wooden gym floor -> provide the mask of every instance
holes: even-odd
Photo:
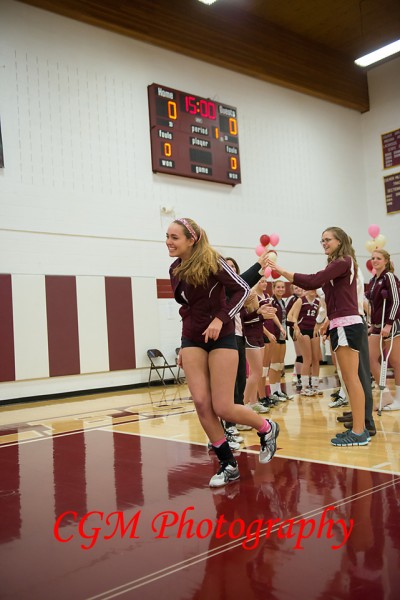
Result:
[[[281,430],[276,457],[267,465],[258,464],[258,439],[255,432],[243,432],[242,450],[236,453],[241,473],[240,481],[212,491],[207,482],[216,469],[216,459],[207,452],[207,440],[199,425],[186,384],[161,386],[47,401],[8,405],[0,407],[0,598],[17,600],[135,598],[154,600],[160,596],[172,600],[233,598],[286,600],[291,599],[398,599],[400,592],[399,564],[400,560],[400,411],[376,416],[377,434],[366,448],[334,448],[329,441],[342,428],[335,420],[346,408],[329,408],[330,394],[338,385],[332,366],[322,368],[323,397],[297,397],[271,410],[269,416],[279,422]],[[287,392],[292,388],[287,374]]]

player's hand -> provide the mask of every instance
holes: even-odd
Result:
[[[206,343],[210,340],[217,340],[221,331],[223,323],[219,318],[214,318],[207,328],[207,329],[201,334],[205,336],[205,343]]]

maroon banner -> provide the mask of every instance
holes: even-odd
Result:
[[[105,277],[106,306],[108,337],[109,359],[109,365],[110,371],[132,369],[136,369],[133,315],[133,307],[131,279],[127,277]]]
[[[45,279],[48,335],[49,365],[50,377],[80,374],[80,364],[76,284],[75,276],[51,276],[47,275]]]
[[[400,129],[394,131],[386,133],[381,136],[382,140],[383,160],[384,167],[385,169],[394,167],[400,164]]]
[[[393,213],[400,212],[400,172],[390,176],[384,177],[385,195],[386,204],[387,208],[387,213]]]
[[[15,381],[15,366],[14,343],[14,328],[13,317],[12,294],[12,286],[11,275],[7,274],[1,274],[0,277],[0,382]]]

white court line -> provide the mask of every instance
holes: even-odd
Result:
[[[313,463],[337,467],[347,468],[360,470],[371,471],[388,474],[400,475],[400,471],[383,471],[379,470],[379,465],[372,467],[367,467],[349,464],[338,463],[333,461],[325,461],[314,459],[305,458],[283,454],[278,451],[275,455],[276,458],[283,458],[293,460],[299,460],[308,463]],[[99,429],[108,432],[114,432],[125,435],[135,435],[152,439],[158,439],[166,441],[175,441],[179,443],[185,443],[203,446],[207,446],[207,443],[203,442],[192,442],[187,440],[181,440],[169,437],[157,436],[135,432],[119,431],[114,428],[125,425],[122,423],[114,425],[111,430],[108,426]],[[257,455],[260,453],[256,450],[252,450],[247,448],[241,448],[239,452],[244,452]],[[383,463],[384,466],[392,463]],[[364,447],[362,451],[366,451]]]
[[[136,579],[86,599],[87,600],[108,600],[149,584],[211,558],[242,546],[243,541],[247,539],[245,535],[242,537],[222,545],[212,550],[208,550],[195,557],[181,561],[142,577]],[[344,498],[336,503],[334,508],[343,506],[353,501],[378,492],[393,485],[392,481],[376,486]],[[283,520],[271,527],[270,534],[278,531],[282,524],[290,520],[295,524],[299,521],[305,518],[312,518],[317,516],[323,514],[325,509],[333,506],[333,502],[317,509],[312,510],[292,518]],[[268,526],[260,531],[260,538],[263,533],[268,532]]]

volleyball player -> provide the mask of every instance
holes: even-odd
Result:
[[[299,343],[303,360],[301,377],[302,385],[301,395],[310,396],[323,393],[319,389],[320,338],[317,334],[316,320],[319,310],[320,302],[317,296],[316,290],[307,290],[304,295],[295,302],[287,318],[293,323],[294,337]],[[311,386],[308,384],[311,376]]]
[[[373,252],[371,257],[372,265],[376,272],[369,284],[366,296],[369,301],[371,310],[370,315],[371,323],[369,341],[370,364],[372,375],[377,383],[380,379],[380,338],[383,337],[383,345],[387,350],[390,346],[391,338],[393,337],[392,349],[390,355],[390,363],[394,370],[395,382],[395,395],[394,400],[388,388],[384,388],[382,398],[384,411],[400,410],[400,281],[394,274],[394,269],[391,263],[389,253],[382,249],[378,249]],[[382,292],[386,297],[385,306]]]
[[[282,391],[280,381],[285,367],[284,362],[286,351],[286,340],[287,336],[286,327],[286,317],[287,313],[284,297],[286,287],[284,281],[273,281],[272,288],[273,293],[271,305],[277,309],[276,316],[278,320],[279,324],[275,323],[274,333],[276,341],[272,343],[271,354],[271,361],[269,371],[269,377],[271,394],[270,401],[286,401],[293,398]],[[274,264],[271,260],[270,264]]]
[[[331,440],[332,445],[339,447],[348,446],[366,446],[371,439],[365,427],[365,394],[358,374],[359,362],[359,353],[364,333],[362,318],[359,313],[358,308],[356,275],[358,268],[350,238],[343,230],[337,227],[329,227],[323,232],[321,241],[328,263],[325,269],[315,274],[308,275],[290,272],[268,260],[267,264],[290,281],[300,286],[304,289],[316,289],[322,286],[325,296],[328,318],[330,322],[330,339],[347,389],[352,410],[353,424],[352,429],[338,435]]]
[[[229,267],[223,259],[209,244],[206,233],[191,219],[183,218],[171,222],[166,235],[166,243],[170,256],[176,259],[170,267],[170,279],[176,301],[181,305],[180,312],[182,319],[182,339],[178,362],[184,370],[200,423],[211,442],[221,466],[208,484],[212,487],[219,487],[236,480],[240,477],[238,465],[226,440],[220,419],[249,425],[257,430],[261,445],[259,459],[261,463],[269,463],[276,451],[276,439],[279,433],[279,425],[233,402],[234,387],[238,358],[233,317],[242,307],[249,293],[248,285]]]

